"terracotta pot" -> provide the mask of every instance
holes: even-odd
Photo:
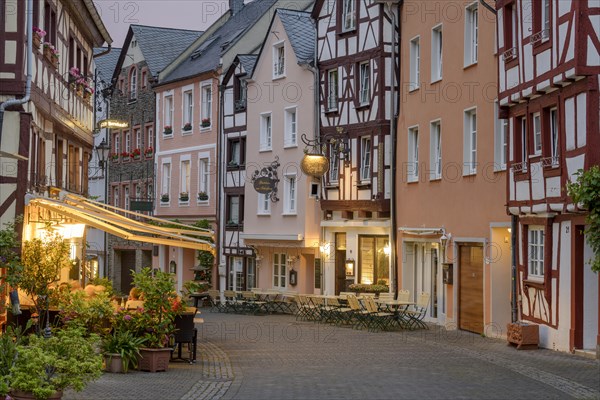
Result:
[[[171,348],[154,349],[152,348],[140,348],[140,356],[138,369],[142,371],[154,372],[161,371],[167,371],[172,350]]]
[[[106,354],[104,358],[105,360],[105,370],[106,372],[117,373],[122,373],[124,372],[123,367],[122,358],[119,354],[113,353],[109,354]]]
[[[15,400],[36,400],[36,397],[30,392],[15,391],[11,391],[10,396]],[[61,390],[59,390],[49,397],[48,396],[48,400],[58,400],[62,399],[63,393]]]

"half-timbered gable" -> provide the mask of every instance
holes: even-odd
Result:
[[[584,240],[585,214],[574,205],[566,192],[566,184],[573,179],[577,171],[600,163],[600,138],[598,117],[600,60],[600,9],[598,2],[583,0],[546,0],[540,1],[506,0],[498,2],[499,101],[509,134],[508,212],[518,218],[518,257],[519,291],[523,318],[540,324],[541,340],[545,346],[571,350],[595,348],[600,342],[597,311],[591,311],[590,304],[597,304],[598,286],[583,283],[597,281],[585,263],[591,253]]]

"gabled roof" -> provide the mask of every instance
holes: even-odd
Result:
[[[156,75],[170,63],[175,58],[198,38],[202,35],[203,31],[197,31],[181,29],[158,27],[139,25],[130,25],[130,27],[121,52],[118,63],[114,72],[113,77],[117,77],[119,73],[131,41],[134,34],[152,76]]]
[[[104,55],[94,59],[94,60],[98,74],[98,78],[100,81],[104,81],[108,84],[110,84],[111,79],[120,55],[121,49],[119,48],[112,48],[110,52]],[[94,48],[94,55],[99,54],[106,51],[108,47],[103,47],[99,48]]]
[[[316,28],[309,12],[282,9],[278,9],[277,11],[291,44],[299,64],[314,62],[315,54]]]
[[[163,84],[195,76],[206,72],[215,70],[219,67],[222,54],[228,51],[239,39],[247,31],[255,25],[271,7],[275,4],[277,0],[256,0],[245,4],[241,10],[235,14],[212,34],[210,38],[201,43],[191,56],[181,62],[173,71],[163,78],[160,84]]]
[[[257,55],[238,55],[238,58],[241,64],[248,76],[251,76],[256,63],[256,61],[258,57]]]

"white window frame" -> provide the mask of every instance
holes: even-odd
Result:
[[[212,126],[213,122],[212,115],[212,108],[213,98],[212,83],[201,84],[201,95],[202,97],[201,102],[202,106],[201,107],[201,111],[200,124],[202,124],[202,120],[208,118],[210,121],[210,125],[206,127],[201,127],[201,129],[208,129]]]
[[[166,160],[162,162],[162,166],[161,171],[162,169],[161,180],[161,198],[162,200],[162,195],[167,194],[169,197],[169,203],[172,197],[170,192],[171,184],[171,160]]]
[[[227,222],[231,221],[232,223],[240,225],[241,221],[241,195],[232,195],[227,198],[229,209],[228,221]],[[237,198],[237,208],[235,208],[237,213],[237,221],[232,218],[233,214],[234,207],[232,207],[232,201]]]
[[[230,151],[231,157],[229,161],[228,159],[228,163],[235,162],[235,166],[239,166],[241,163],[241,144],[242,144],[241,140],[233,140],[228,142],[231,147]],[[237,148],[237,151],[233,150]]]
[[[361,142],[361,146],[360,149],[361,153],[360,176],[360,182],[371,182],[372,166],[372,140],[370,136],[365,136],[360,138]]]
[[[129,210],[130,208],[129,202],[130,198],[129,190],[129,186],[127,184],[124,189],[124,208],[125,210]]]
[[[270,215],[271,213],[271,207],[270,194],[267,194],[257,193],[257,215]]]
[[[259,152],[266,151],[272,151],[272,116],[271,112],[270,112],[260,114],[260,145]]]
[[[544,278],[544,248],[545,232],[543,226],[529,225],[527,233],[528,237],[528,244],[527,248],[528,256],[528,277],[540,280]]]
[[[443,71],[443,34],[442,25],[440,24],[432,28],[431,35],[431,83],[436,82],[442,79]]]
[[[527,120],[527,116],[524,116],[520,119],[521,123],[520,130],[521,136],[520,141],[521,139],[521,152],[522,172],[526,172],[528,168],[528,137]]]
[[[464,45],[464,67],[465,67],[478,63],[478,32],[479,28],[478,3],[474,2],[465,8],[465,22]]]
[[[327,111],[337,111],[339,104],[339,76],[338,69],[334,68],[327,71],[328,76],[327,105]],[[334,85],[331,84],[334,82]]]
[[[272,78],[277,79],[281,78],[285,76],[286,69],[286,65],[285,58],[286,60],[285,47],[285,41],[281,41],[273,44],[273,71]]]
[[[419,126],[414,126],[409,128],[408,129],[408,152],[407,175],[407,182],[418,182],[419,178]]]
[[[135,143],[136,149],[140,149],[141,153],[143,151],[142,146],[142,137],[141,128],[136,128],[134,131]]]
[[[356,0],[343,0],[342,5],[342,14],[341,12],[342,19],[341,23],[342,27],[342,31],[345,32],[351,31],[356,29]]]
[[[114,137],[115,145],[114,143],[115,152],[120,158],[121,154],[121,137],[122,133],[120,132],[114,135]]]
[[[117,186],[113,188],[113,205],[116,207],[120,207],[120,202],[119,187]]]
[[[181,157],[180,162],[180,184],[179,188],[178,199],[181,193],[188,193],[188,201],[179,200],[180,203],[189,203],[189,198],[191,195],[191,160],[189,156]]]
[[[148,126],[147,129],[147,140],[148,140],[146,148],[151,147],[155,150],[154,147],[154,135],[153,126]]]
[[[410,86],[409,90],[412,91],[418,89],[420,86],[420,36],[416,36],[410,40],[409,44],[410,48]]]
[[[463,176],[474,175],[477,173],[477,108],[472,108],[464,111],[464,117],[463,152],[464,156],[463,161]]]
[[[131,153],[131,131],[126,131],[125,136],[125,149],[124,151],[128,153]]]
[[[189,122],[193,128],[193,108],[194,106],[193,101],[193,97],[194,93],[192,87],[183,91],[182,96],[182,111],[183,119],[181,127],[183,131],[183,127]],[[184,132],[182,133],[192,133],[191,129],[189,132]]]
[[[287,253],[273,253],[273,289],[287,289]]]
[[[132,100],[136,100],[137,98],[137,67],[133,67],[130,71],[129,78],[129,99]]]
[[[498,103],[497,99],[494,104],[494,117],[495,121],[494,130],[494,171],[504,171],[507,167],[507,162],[509,130],[509,119],[499,119]]]
[[[442,175],[442,143],[441,120],[435,120],[430,123],[430,180],[437,180],[441,179]]]
[[[200,192],[204,192],[210,197],[210,158],[206,155],[200,155],[198,159],[198,195]],[[198,202],[205,203],[209,200],[199,200],[198,198]]]
[[[289,107],[285,109],[285,129],[284,148],[297,147],[298,125],[298,118],[297,107],[295,106],[293,107]]]
[[[284,215],[297,215],[297,200],[298,182],[296,174],[286,174],[284,181],[284,196],[285,194],[284,203]]]
[[[548,40],[550,35],[549,34],[551,27],[552,22],[551,21],[551,0],[542,0],[541,13],[541,19],[542,41]]]
[[[359,76],[360,80],[359,85],[359,103],[361,106],[370,104],[370,83],[371,79],[370,72],[370,62],[366,61],[359,64]]]
[[[164,127],[166,126],[170,126],[173,130],[173,96],[174,95],[170,94],[169,95],[165,95],[164,100],[164,116],[163,133],[164,131]],[[172,136],[172,132],[171,134],[165,135],[166,136]]]
[[[558,111],[556,107],[552,107],[549,112],[550,135],[551,145],[551,149],[552,165],[555,166],[559,164],[559,155],[560,151],[559,144],[558,114]]]
[[[542,120],[540,112],[535,112],[532,117],[533,134],[534,152],[533,156],[538,156],[542,154]]]
[[[339,180],[339,168],[340,160],[335,151],[334,145],[330,143],[329,146],[329,183],[337,183]]]

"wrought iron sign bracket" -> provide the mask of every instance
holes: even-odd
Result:
[[[270,165],[254,171],[251,180],[256,191],[262,194],[268,195],[272,202],[278,202],[279,200],[277,195],[278,189],[277,187],[279,182],[278,173],[278,169],[280,165],[278,156],[276,156],[274,161],[270,163]]]

